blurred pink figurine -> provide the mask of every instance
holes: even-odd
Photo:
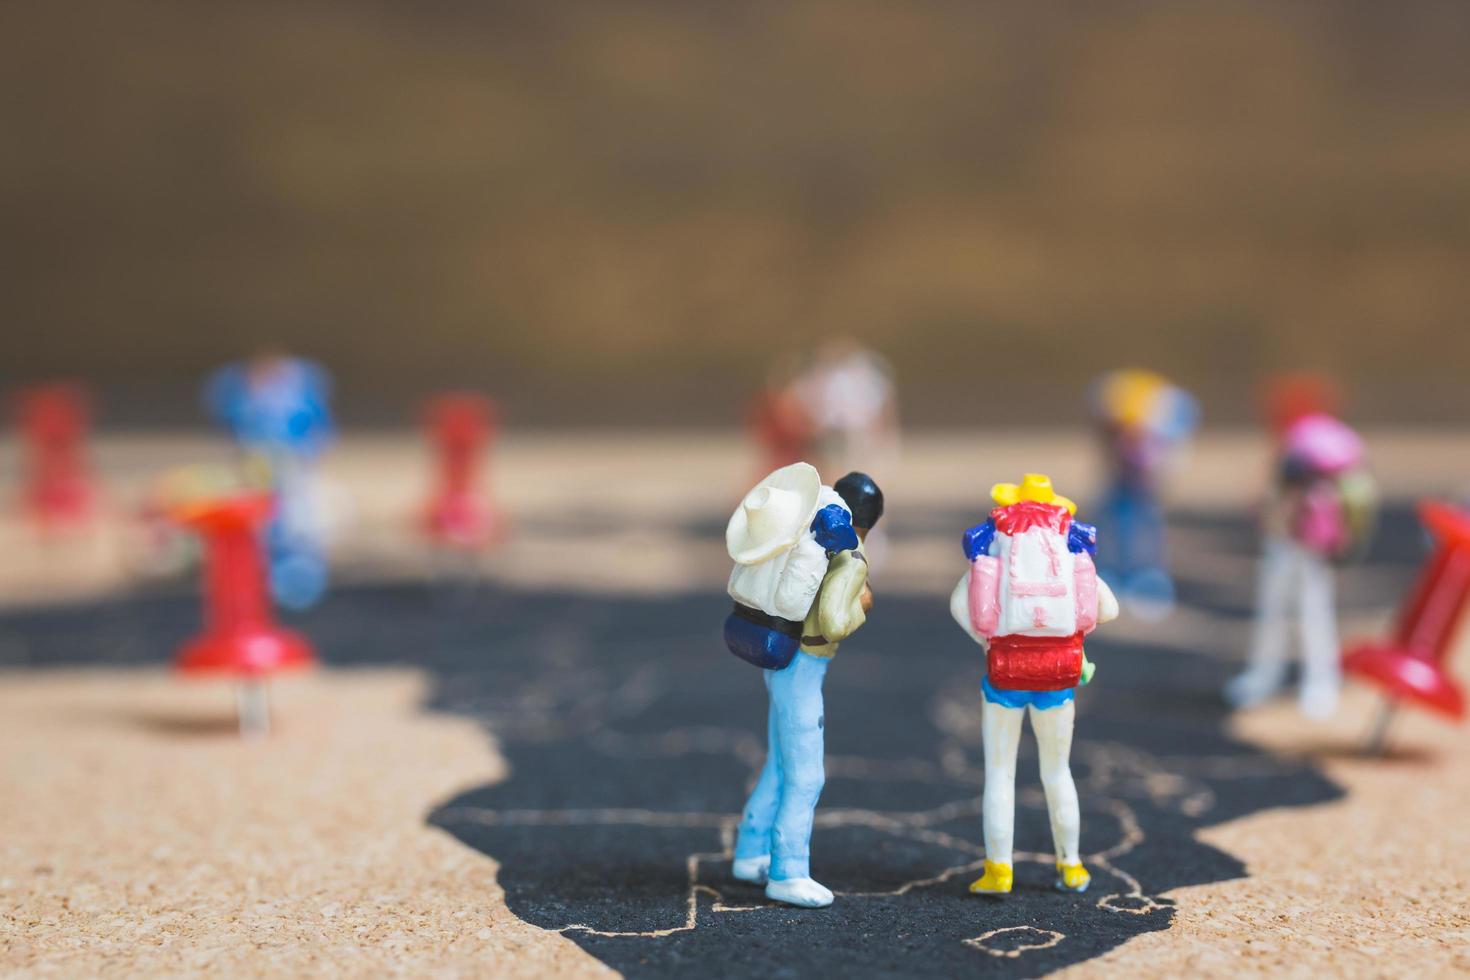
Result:
[[[1376,490],[1365,468],[1363,442],[1351,428],[1329,415],[1314,412],[1297,419],[1282,434],[1275,486],[1263,509],[1264,544],[1257,585],[1256,620],[1247,669],[1228,683],[1225,698],[1237,707],[1252,707],[1274,696],[1285,682],[1288,624],[1293,613],[1297,618],[1303,665],[1299,704],[1304,715],[1322,720],[1335,712],[1341,680],[1332,566],[1351,557],[1367,541],[1376,511]]]

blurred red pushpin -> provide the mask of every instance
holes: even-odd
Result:
[[[1328,376],[1308,371],[1301,371],[1275,375],[1268,379],[1261,392],[1261,405],[1272,433],[1279,437],[1297,421],[1309,415],[1317,414],[1340,415],[1343,399],[1340,387]]]
[[[1387,700],[1370,740],[1369,751],[1375,754],[1382,751],[1389,723],[1399,703],[1407,701],[1457,720],[1464,716],[1464,698],[1459,687],[1448,672],[1448,663],[1470,595],[1470,515],[1440,502],[1422,501],[1419,507],[1420,518],[1435,540],[1437,545],[1399,611],[1394,632],[1387,642],[1362,642],[1347,651],[1342,662],[1345,673],[1381,688]]]
[[[497,419],[493,403],[481,394],[454,392],[439,395],[429,403],[427,411],[428,433],[437,457],[437,483],[425,512],[425,528],[431,539],[440,544],[470,548],[486,545],[499,537],[503,530],[503,518],[480,487],[483,458],[495,435]]]
[[[85,441],[89,426],[88,399],[82,386],[70,383],[51,383],[24,388],[17,396],[17,407],[25,453],[25,471],[24,506],[29,516],[43,528],[80,522],[90,515],[93,502],[93,489],[85,458]]]
[[[309,666],[316,660],[304,637],[276,625],[269,605],[260,542],[261,529],[270,516],[273,503],[267,494],[249,494],[175,508],[174,517],[200,534],[206,549],[206,565],[204,573],[205,630],[180,650],[174,667],[186,674],[225,673],[239,677],[238,701],[241,735],[263,735],[269,732],[270,721],[266,680],[271,673]]]

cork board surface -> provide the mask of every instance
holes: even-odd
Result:
[[[834,887],[854,893],[825,913],[783,913],[731,885],[715,860],[700,866],[699,946],[594,932],[656,932],[684,922],[687,853],[719,853],[721,829],[640,816],[634,833],[566,826],[565,811],[599,809],[733,813],[760,750],[761,703],[737,670],[696,647],[721,616],[721,516],[753,465],[729,444],[646,440],[634,455],[590,441],[527,440],[508,446],[495,479],[517,535],[483,565],[480,591],[461,589],[416,543],[411,528],[418,451],[409,440],[348,441],[332,471],[356,502],[356,529],[339,544],[340,594],[298,624],[317,640],[329,667],[275,684],[276,733],[264,743],[237,740],[228,685],[182,683],[164,670],[171,649],[195,627],[188,584],[143,582],[94,539],[38,548],[9,526],[11,599],[0,619],[0,763],[8,804],[0,809],[0,963],[26,975],[557,975],[751,973],[759,963],[825,969],[842,946],[863,950],[870,973],[955,972],[961,962],[1003,976],[1065,969],[1085,975],[1436,975],[1470,970],[1470,847],[1461,813],[1470,793],[1458,729],[1409,713],[1396,720],[1390,756],[1368,761],[1353,754],[1378,705],[1356,689],[1330,724],[1304,723],[1288,702],[1230,720],[1206,695],[1243,649],[1250,588],[1249,481],[1222,476],[1260,462],[1251,442],[1204,444],[1176,487],[1175,552],[1191,555],[1195,599],[1167,628],[1119,622],[1099,654],[1099,682],[1078,720],[1078,778],[1118,778],[1120,758],[1141,765],[1125,780],[1083,791],[1085,851],[1113,845],[1107,794],[1161,804],[1142,819],[1150,843],[1115,861],[1155,906],[1141,916],[1053,895],[1039,866],[1004,913],[964,899],[962,873],[891,898],[860,898],[873,875],[889,890],[965,861],[923,847],[978,845],[978,819],[958,811],[947,843],[920,845],[900,834],[886,851],[840,824],[842,811],[898,809],[936,784],[898,785],[890,763],[956,743],[951,802],[974,797],[978,738],[963,682],[918,671],[907,717],[935,719],[931,731],[885,740],[885,724],[860,724],[887,695],[884,656],[919,638],[957,679],[970,667],[925,606],[953,582],[956,530],[976,513],[977,486],[1027,463],[1027,446],[942,439],[911,442],[893,496],[891,535],[868,641],[846,646],[828,687],[836,753],[814,845]],[[1342,576],[1345,635],[1377,631],[1413,570],[1413,540]],[[1131,730],[1148,725],[1119,687],[1189,689],[1164,748]],[[1399,460],[1439,462],[1440,472],[1415,476],[1452,487],[1456,439],[1381,438],[1391,491]],[[101,453],[115,500],[135,492],[141,468],[109,445]],[[1063,492],[1085,481],[1085,454],[1061,438],[1040,448],[1073,470]],[[559,809],[562,829],[507,829],[505,812]],[[658,700],[703,691],[705,719],[672,718]],[[195,451],[184,441],[141,448],[163,460]],[[701,749],[700,726],[745,733]],[[893,926],[938,908],[931,933]],[[681,494],[646,474],[690,473]],[[1106,938],[1110,920],[1158,919]],[[639,643],[665,657],[640,676]],[[970,947],[940,929],[963,916]],[[1214,799],[1193,815],[1184,806],[1202,789]],[[641,621],[659,624],[651,639],[624,629]],[[1412,538],[1401,512],[1387,539]],[[602,669],[565,681],[585,657]],[[634,778],[614,780],[635,748]]]

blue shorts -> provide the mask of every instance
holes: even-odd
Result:
[[[998,689],[993,687],[987,676],[982,679],[982,692],[986,701],[1008,708],[1024,708],[1030,706],[1043,710],[1058,707],[1072,701],[1075,693],[1075,687],[1051,691],[1037,691]]]

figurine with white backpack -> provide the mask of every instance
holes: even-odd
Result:
[[[1118,615],[1117,599],[1095,570],[1096,532],[1092,526],[1075,520],[1076,504],[1055,492],[1048,476],[1027,473],[1020,484],[996,484],[990,493],[996,505],[985,522],[964,532],[963,545],[970,567],[951,596],[951,613],[961,627],[986,650],[987,674],[982,682],[985,777],[983,800],[984,874],[969,887],[973,893],[995,896],[1009,894],[1013,886],[1015,768],[1023,719],[1029,711],[1039,750],[1041,776],[1055,845],[1058,889],[1081,893],[1091,882],[1080,856],[1080,810],[1069,761],[1075,714],[1074,689],[1090,681],[1094,670],[1083,650],[1084,635]]]
[[[762,669],[769,699],[767,759],[742,813],[731,872],[739,879],[764,886],[769,899],[804,907],[830,906],[834,894],[810,876],[810,844],[815,808],[824,783],[824,715],[822,684],[838,644],[862,626],[872,599],[861,541],[883,513],[883,494],[866,474],[850,473],[831,487],[823,486],[815,467],[800,461],[772,472],[746,495],[726,526],[727,551],[735,564],[727,589],[735,604],[723,627],[727,647],[738,657]]]

